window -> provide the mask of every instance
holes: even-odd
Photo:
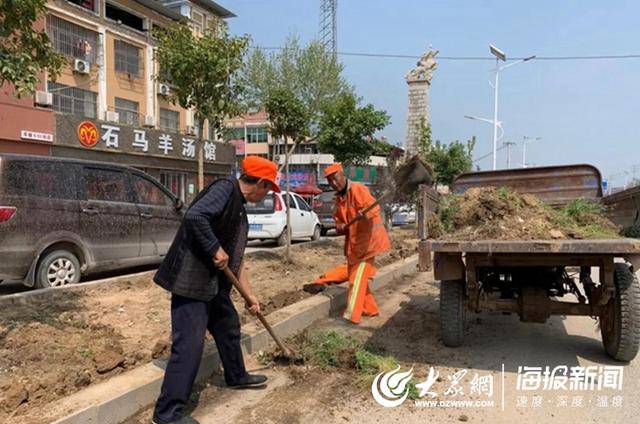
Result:
[[[98,34],[94,32],[52,15],[47,15],[46,21],[47,23],[47,34],[51,40],[53,46],[56,51],[65,55],[78,59],[85,60],[91,63],[96,63],[96,59]]]
[[[185,201],[187,200],[188,184],[190,184],[189,177],[184,173],[162,172],[160,174],[160,180],[161,184],[168,188],[175,196]]]
[[[93,0],[67,0],[67,2],[75,4],[81,7],[91,11],[95,11],[96,9],[95,8],[97,1]]]
[[[120,40],[115,40],[115,71],[125,73],[138,77],[141,76],[143,67],[141,62],[142,60],[141,49],[135,46]]]
[[[137,195],[138,203],[149,205],[166,206],[173,206],[173,200],[154,183],[144,178],[134,174],[133,178],[135,191]]]
[[[204,22],[205,18],[203,14],[192,9],[191,16],[193,24],[193,28],[195,36],[196,35],[202,35],[204,27]]]
[[[267,128],[263,127],[246,127],[247,141],[249,143],[264,143],[268,142],[268,133]]]
[[[245,207],[247,214],[272,214],[275,210],[276,198],[274,193],[268,193],[266,197],[262,201],[254,203],[248,202]]]
[[[223,131],[225,141],[240,140],[244,140],[245,135],[244,132],[244,128],[228,128]],[[215,129],[213,125],[210,125],[209,132],[210,136],[215,133]]]
[[[298,204],[299,205],[301,210],[306,211],[311,211],[311,207],[308,204],[303,198],[296,196]]]
[[[172,131],[179,131],[180,116],[179,112],[164,108],[160,108],[160,121],[159,123],[160,129]]]
[[[58,112],[76,115],[76,116],[96,119],[97,115],[97,93],[75,87],[72,87],[50,81],[48,84],[48,90],[53,93],[53,109]]]
[[[283,196],[285,199],[285,203],[287,197],[289,198],[289,202],[288,203],[291,209],[298,209],[294,199],[294,195],[292,194],[291,193],[288,197],[285,192],[284,194],[283,192]]]
[[[83,173],[84,186],[87,200],[91,200],[115,202],[127,202],[126,176],[124,172],[90,168],[84,168]]]
[[[137,16],[122,9],[108,2],[107,1],[105,8],[105,14],[107,18],[112,20],[118,23],[126,26],[132,29],[139,31],[144,31],[144,18]]]
[[[139,126],[140,124],[139,103],[137,102],[115,97],[115,109],[119,116],[119,122],[126,125]]]
[[[14,194],[19,195],[30,195],[34,196],[58,199],[77,199],[76,186],[77,188],[75,168],[73,164],[61,162],[19,161],[10,161],[9,165],[7,182],[9,190]]]

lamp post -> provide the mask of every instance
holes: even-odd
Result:
[[[497,158],[496,154],[498,137],[497,135],[498,123],[498,104],[499,82],[499,73],[508,68],[533,59],[537,56],[534,55],[518,61],[500,67],[500,61],[506,62],[507,57],[505,53],[493,45],[489,44],[490,51],[496,58],[495,78],[494,87],[494,113],[493,124],[494,128],[493,133],[493,170],[496,170]]]
[[[523,152],[522,163],[522,167],[525,168],[527,167],[526,156],[526,145],[529,143],[541,140],[542,138],[543,137],[538,137],[534,138],[526,136],[523,136]]]

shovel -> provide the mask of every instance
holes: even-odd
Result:
[[[257,312],[256,315],[278,346],[282,353],[283,359],[286,359],[294,361],[298,361],[298,355],[292,350],[286,346],[276,334],[261,312]],[[247,303],[249,302],[249,296],[240,285],[238,279],[227,266],[223,270],[226,276],[232,283]]]
[[[345,229],[349,227],[361,219],[366,219],[366,214],[374,208],[379,205],[381,200],[384,199],[397,191],[407,194],[417,191],[421,184],[431,185],[433,182],[433,172],[431,167],[420,159],[418,155],[416,155],[398,167],[393,176],[395,187],[387,188],[378,198],[374,203],[360,211],[359,215],[345,225]]]

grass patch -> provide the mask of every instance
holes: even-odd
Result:
[[[640,238],[640,226],[633,226],[631,227],[624,228],[621,234],[623,237],[636,238]]]

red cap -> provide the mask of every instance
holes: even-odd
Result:
[[[337,172],[344,172],[343,169],[342,165],[339,163],[333,163],[324,170],[324,174],[325,178]]]
[[[245,175],[266,180],[270,182],[272,186],[272,190],[279,193],[280,189],[276,181],[277,179],[277,165],[273,162],[261,157],[255,156],[247,156],[242,162],[242,170]]]

